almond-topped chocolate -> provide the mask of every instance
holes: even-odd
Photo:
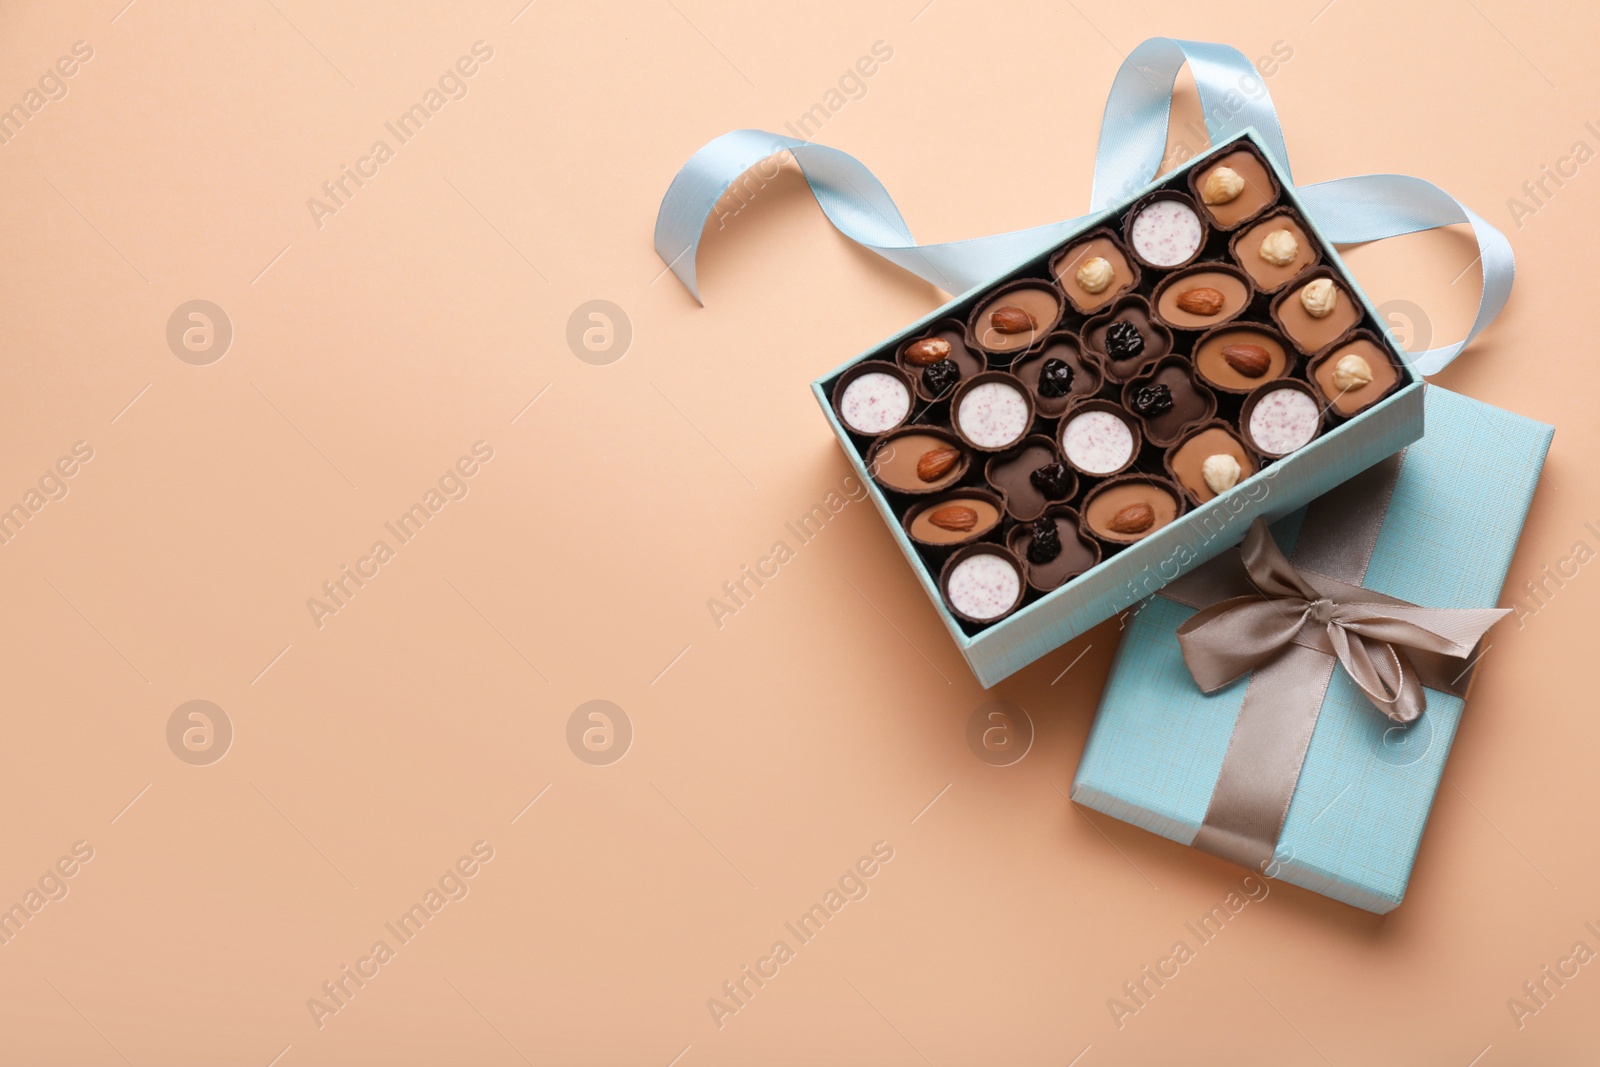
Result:
[[[1172,523],[1186,508],[1176,487],[1165,479],[1148,475],[1130,474],[1111,479],[1090,492],[1083,504],[1080,526],[1085,534],[1114,545],[1126,545],[1142,539]]]
[[[1363,311],[1349,291],[1326,266],[1311,269],[1295,279],[1275,298],[1271,306],[1272,315],[1282,331],[1303,354],[1312,354],[1338,339],[1360,322]]]
[[[967,543],[983,538],[999,525],[1003,516],[1002,503],[998,497],[984,490],[957,490],[949,494],[915,506],[907,513],[904,524],[907,535],[914,541],[931,546],[947,546]]]
[[[1208,332],[1196,343],[1192,359],[1198,377],[1208,385],[1228,393],[1245,394],[1267,381],[1282,377],[1289,373],[1295,363],[1291,349],[1278,332],[1270,328],[1239,322]]]
[[[978,304],[967,325],[968,339],[973,346],[992,354],[1009,354],[1028,350],[1058,326],[1064,310],[1062,296],[1046,282],[1023,280],[1000,286]]]
[[[1311,377],[1326,403],[1340,416],[1348,417],[1359,413],[1389,394],[1400,381],[1400,372],[1375,334],[1364,330],[1354,332],[1317,357],[1309,368]]]
[[[1161,447],[1173,444],[1186,428],[1210,418],[1216,411],[1216,396],[1194,380],[1189,362],[1178,356],[1170,356],[1123,386],[1123,405],[1141,419],[1145,440]]]
[[[1084,348],[1099,361],[1107,380],[1120,384],[1172,350],[1173,340],[1171,332],[1153,319],[1149,303],[1141,296],[1130,294],[1084,324],[1082,335]]]
[[[1071,471],[1061,464],[1054,443],[1050,438],[1037,435],[1029,438],[1017,448],[990,459],[985,468],[986,481],[1002,496],[1007,514],[1019,521],[1030,521],[1041,515],[1049,504],[1064,502],[1076,492],[1077,482]]]
[[[971,455],[949,431],[933,426],[911,426],[881,438],[868,455],[867,466],[878,483],[890,489],[915,495],[940,491],[958,482],[969,471]]]
[[[1046,339],[1040,350],[1018,358],[1011,366],[1011,373],[1032,391],[1038,415],[1048,418],[1058,417],[1075,398],[1093,396],[1098,392],[1104,380],[1097,357],[1085,353],[1077,336],[1069,331],[1058,331]],[[1060,366],[1068,368],[1070,385],[1065,393],[1057,392],[1057,385],[1063,378]],[[1047,376],[1044,372],[1047,364],[1053,372]]]
[[[1070,303],[1081,314],[1093,314],[1136,286],[1139,279],[1138,267],[1130,262],[1121,245],[1109,230],[1098,230],[1072,244],[1052,258],[1050,269]]]
[[[1285,211],[1277,211],[1237,231],[1229,244],[1235,262],[1251,277],[1260,292],[1273,293],[1321,258],[1317,246],[1297,217]]]
[[[1253,147],[1240,146],[1193,169],[1190,173],[1190,186],[1212,226],[1225,230],[1231,229],[1252,218],[1277,201],[1279,195],[1277,182]]]
[[[1175,329],[1204,330],[1226,323],[1242,314],[1250,304],[1253,288],[1246,275],[1231,265],[1201,264],[1168,276],[1156,289],[1153,298],[1154,313],[1164,324]]]

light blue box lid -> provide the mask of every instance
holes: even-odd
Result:
[[[1461,699],[1429,690],[1424,717],[1409,727],[1399,727],[1379,714],[1341,670],[1336,669],[1310,744],[1280,840],[1274,876],[1369,911],[1385,913],[1401,902],[1463,707]],[[1496,606],[1550,444],[1554,428],[1430,385],[1426,391],[1426,436],[1407,450],[1365,581],[1366,587],[1422,606],[1448,608]],[[1182,660],[1175,630],[1194,610],[1156,595],[1140,603],[1124,634],[1075,778],[1072,800],[1188,845],[1201,826],[1243,700],[1246,679],[1206,696],[1198,691]],[[1291,553],[1304,515],[1303,508],[1273,526],[1274,537]]]

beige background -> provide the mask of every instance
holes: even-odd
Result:
[[[18,102],[80,40],[94,53],[0,150],[0,314],[9,354],[0,384],[0,508],[20,503],[76,441],[94,454],[0,551],[6,698],[0,903],[65,886],[0,948],[0,1062],[23,1064],[728,1064],[1575,1064],[1600,1049],[1600,965],[1587,966],[1519,1029],[1506,1002],[1600,927],[1593,660],[1600,566],[1578,567],[1540,610],[1497,631],[1403,908],[1383,920],[1281,885],[1242,913],[1120,1030],[1106,1004],[1241,883],[1242,872],[1064,801],[1118,633],[1111,622],[984,694],[869,507],[852,503],[719,630],[706,604],[849,473],[806,383],[942,300],[831,231],[793,173],[771,183],[705,246],[700,310],[652,252],[653,212],[681,161],[718,132],[795,121],[881,40],[894,54],[816,135],[873,166],[924,241],[963,238],[1078,214],[1086,205],[1101,104],[1122,53],[1157,32],[1294,53],[1270,81],[1301,181],[1392,169],[1438,180],[1512,235],[1520,276],[1508,313],[1440,383],[1560,428],[1506,597],[1600,536],[1593,317],[1600,176],[1590,163],[1518,219],[1507,202],[1582,142],[1600,149],[1590,6],[1530,9],[1502,0],[1116,5],[905,1],[776,8],[701,0],[457,3],[8,3],[0,13],[0,103]],[[1469,241],[1446,233],[1355,251],[1349,259],[1374,298],[1437,340],[1460,335],[1478,296]],[[880,840],[894,853],[853,901],[719,1029],[707,1005]],[[1027,708],[1037,736],[1018,763],[994,768],[967,747],[968,718],[994,697]],[[224,358],[201,367],[177,359],[165,340],[169,316],[195,298],[217,303],[234,328]],[[595,767],[568,748],[568,717],[592,698],[619,705],[634,732],[625,760]],[[594,298],[622,307],[634,336],[620,361],[592,366],[568,348],[568,317]],[[197,698],[220,706],[235,735],[220,762],[186,764],[166,740],[174,709]],[[481,840],[494,854],[407,945],[385,930]],[[481,440],[494,454],[409,544],[385,531]],[[494,54],[403,146],[384,130],[481,40]],[[395,555],[319,629],[306,602],[382,538]],[[395,954],[320,1029],[306,1003],[382,938]],[[383,137],[396,151],[320,228],[306,202]],[[81,840],[94,856],[60,883],[45,874]]]

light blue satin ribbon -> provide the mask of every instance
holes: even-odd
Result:
[[[757,130],[738,130],[714,139],[694,154],[670,184],[659,211],[655,233],[655,250],[699,301],[695,261],[702,234],[717,205],[752,168],[785,149],[797,162],[826,217],[845,236],[947,292],[958,294],[995,278],[1070,236],[1088,219],[1120,203],[1156,178],[1167,143],[1173,85],[1185,61],[1193,73],[1211,142],[1217,145],[1251,127],[1287,177],[1290,168],[1275,107],[1259,74],[1240,51],[1222,44],[1151,38],[1134,49],[1119,68],[1103,114],[1089,215],[1005,234],[919,246],[883,184],[853,156],[827,146]],[[1471,224],[1478,246],[1484,286],[1477,314],[1464,341],[1409,355],[1412,363],[1425,376],[1441,371],[1497,316],[1511,293],[1515,260],[1508,241],[1497,229],[1432,183],[1406,175],[1374,174],[1295,187],[1315,225],[1335,244],[1357,244],[1460,223]]]

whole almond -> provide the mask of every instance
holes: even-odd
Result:
[[[954,467],[961,455],[960,451],[954,448],[945,447],[932,449],[922,454],[915,469],[920,480],[926,482],[936,482]]]
[[[1236,344],[1226,346],[1222,349],[1221,354],[1226,363],[1241,375],[1248,378],[1260,378],[1267,373],[1271,365],[1271,356],[1263,347],[1252,344]]]
[[[991,325],[998,332],[1004,334],[1014,334],[1036,329],[1036,320],[1025,310],[1016,306],[1006,305],[995,309],[990,316]]]
[[[1176,302],[1178,308],[1191,314],[1208,317],[1218,314],[1223,308],[1225,301],[1224,294],[1212,287],[1197,287],[1185,290],[1178,295]]]
[[[951,344],[943,338],[929,337],[917,341],[908,346],[905,351],[905,356],[908,361],[918,366],[927,366],[950,356]]]
[[[1114,514],[1107,526],[1113,532],[1121,534],[1134,534],[1141,533],[1151,528],[1155,521],[1155,513],[1151,505],[1141,502],[1126,506]]]
[[[977,512],[972,508],[960,505],[947,505],[934,510],[927,519],[934,526],[954,532],[964,532],[972,530],[976,526],[978,519]]]

